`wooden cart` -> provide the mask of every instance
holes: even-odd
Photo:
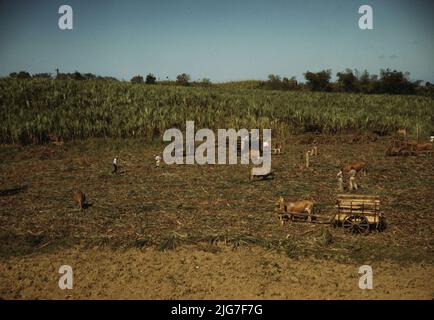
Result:
[[[337,211],[334,216],[333,223],[335,225],[341,225],[347,232],[355,234],[364,234],[368,233],[370,229],[382,230],[385,226],[385,220],[383,215],[380,211],[380,200],[378,196],[359,195],[349,194],[340,194],[337,198],[336,207]]]
[[[286,221],[315,223],[320,224],[330,224],[334,226],[341,226],[348,232],[354,234],[367,234],[371,229],[382,230],[385,226],[385,221],[384,217],[380,211],[380,200],[378,196],[374,196],[347,194],[341,194],[337,196],[336,209],[331,215],[324,214],[324,215],[315,213],[309,214],[306,212],[301,213],[293,212],[284,212],[278,211],[279,219],[282,223]]]
[[[393,138],[389,143],[389,145],[386,151],[386,156],[416,156],[424,154],[425,155],[432,155],[432,147],[428,149],[424,148],[418,148],[422,144],[418,144],[416,140],[405,140]],[[428,143],[423,143],[424,146]]]
[[[386,151],[386,156],[403,156],[416,155],[416,144],[412,141],[408,141],[401,139],[392,138],[389,143],[389,145]]]

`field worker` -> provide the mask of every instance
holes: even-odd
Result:
[[[353,189],[355,190],[359,189],[358,188],[356,181],[356,177],[357,171],[353,169],[349,171],[349,177],[350,175],[349,182],[349,190],[352,191]]]
[[[113,160],[113,169],[112,173],[115,174],[117,173],[117,158],[116,156]]]
[[[343,184],[343,175],[342,170],[340,170],[337,175],[338,179],[338,189],[341,193],[342,192],[344,191]]]
[[[156,165],[156,167],[160,167],[161,157],[162,156],[158,155],[155,157]]]
[[[307,168],[309,168],[310,164],[310,158],[311,152],[309,151],[307,151],[305,155],[306,167]]]

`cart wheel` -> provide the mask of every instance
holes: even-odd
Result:
[[[351,215],[346,217],[343,223],[343,228],[348,232],[354,234],[366,234],[369,230],[369,223],[365,216],[361,215]]]

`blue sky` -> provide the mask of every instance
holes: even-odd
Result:
[[[411,78],[434,82],[434,0],[415,0],[411,1],[391,0],[374,1],[336,0],[237,1],[181,0],[140,1],[102,0],[85,1],[77,0],[0,0],[0,75],[4,76],[13,71],[25,70],[31,73],[52,72],[57,68],[64,72],[90,72],[102,75],[114,76],[120,79],[129,79],[136,74],[154,73],[160,79],[175,79],[177,74],[185,72],[190,74],[193,80],[206,77],[214,82],[247,79],[264,79],[271,73],[303,80],[303,73],[308,70],[317,71],[330,68],[334,74],[347,68],[366,69],[372,73],[378,73],[381,68],[390,68],[411,72]],[[61,4],[70,4],[74,11],[74,30],[61,31],[58,27],[58,10]],[[374,30],[359,30],[358,25],[358,8],[364,4],[372,5],[374,15]]]

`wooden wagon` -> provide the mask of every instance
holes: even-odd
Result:
[[[282,223],[286,221],[292,221],[322,224],[330,224],[334,226],[341,226],[348,232],[354,234],[367,234],[372,228],[381,231],[385,226],[385,219],[380,210],[380,200],[378,196],[359,195],[349,194],[348,195],[340,194],[337,198],[335,210],[332,214],[318,214],[314,212],[310,214],[306,212],[286,212],[278,211],[279,219]]]
[[[393,138],[390,142],[388,147],[386,151],[386,156],[409,156],[425,154],[426,155],[432,155],[432,144],[428,143],[419,143],[415,140],[406,140]]]
[[[402,156],[415,155],[416,153],[416,143],[413,141],[409,141],[401,139],[392,138],[386,151],[386,155],[389,156]]]
[[[347,231],[354,234],[363,234],[368,233],[370,229],[382,230],[385,225],[385,220],[383,215],[380,210],[380,200],[378,196],[359,195],[347,194],[340,194],[337,198],[336,207],[337,211],[334,216],[333,223],[335,225],[340,225]]]

